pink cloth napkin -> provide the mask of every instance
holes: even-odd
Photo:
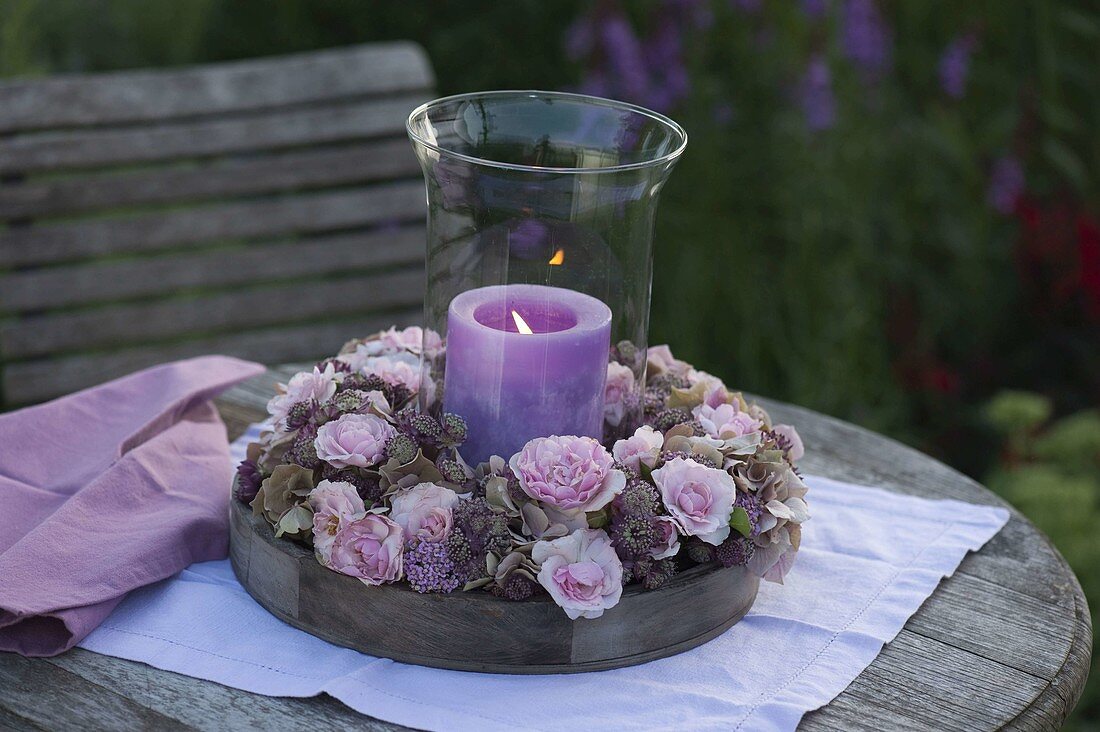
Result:
[[[0,640],[0,650],[45,657],[69,649],[99,625],[129,591],[173,575],[194,562],[222,558],[227,554],[227,504],[232,473],[225,430],[211,399],[230,386],[263,372],[261,365],[224,356],[208,356],[162,365],[38,406],[0,415]]]

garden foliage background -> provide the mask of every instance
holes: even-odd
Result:
[[[689,149],[666,189],[660,214],[651,342],[672,341],[680,355],[714,370],[737,387],[796,402],[880,430],[938,456],[998,490],[1040,524],[1074,565],[1095,610],[1100,608],[1100,224],[1100,8],[1086,0],[920,0],[557,0],[369,3],[353,0],[5,0],[0,5],[0,74],[7,76],[183,64],[290,52],[373,40],[411,38],[427,47],[444,93],[494,88],[562,88],[627,99],[673,114],[690,131]],[[1077,714],[1077,725],[1100,729],[1100,684],[1094,677]]]

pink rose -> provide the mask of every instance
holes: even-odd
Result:
[[[713,407],[705,403],[694,408],[692,413],[702,426],[708,436],[723,440],[739,437],[762,428],[762,422],[752,417],[749,413],[740,411],[736,405],[730,404],[723,404]]]
[[[423,482],[416,485],[401,489],[391,497],[391,507],[390,518],[402,527],[406,541],[411,541],[415,538],[435,544],[446,539],[452,529],[452,508],[459,500],[457,493],[446,487],[427,482]]]
[[[640,466],[644,464],[651,469],[655,466],[664,442],[664,436],[652,427],[645,425],[638,428],[631,437],[619,440],[613,445],[612,452],[615,459],[635,472],[640,474]]]
[[[538,541],[532,549],[532,560],[540,566],[537,579],[556,603],[563,608],[570,619],[600,617],[605,610],[615,606],[621,597],[623,586],[623,568],[607,534],[602,530],[582,529],[553,541]]]
[[[784,424],[777,424],[773,426],[772,430],[786,441],[788,458],[793,461],[799,461],[804,455],[804,446],[801,438],[796,430],[793,426]]]
[[[322,565],[329,566],[332,546],[336,534],[351,521],[361,518],[365,514],[366,508],[355,487],[348,482],[323,480],[309,493],[308,502],[313,512],[313,539],[316,556]]]
[[[385,516],[368,513],[357,519],[349,521],[334,535],[330,553],[330,568],[347,575],[356,577],[369,586],[398,580],[402,576],[403,560],[403,540],[401,527]]]
[[[377,375],[389,385],[403,385],[414,393],[419,393],[423,390],[429,404],[434,400],[435,390],[435,385],[431,378],[422,378],[419,357],[406,353],[367,358],[360,371],[366,375]]]
[[[699,384],[703,384],[703,403],[715,409],[723,404],[730,402],[731,395],[723,381],[717,377],[704,371],[690,369],[687,374],[687,379],[693,387]]]
[[[530,440],[521,450],[510,458],[509,464],[525,493],[532,498],[567,513],[596,511],[607,505],[626,485],[626,475],[613,467],[613,458],[597,440],[589,437],[565,436],[552,436]]]
[[[650,552],[653,559],[662,559],[675,556],[679,551],[681,547],[679,540],[679,532],[677,524],[670,516],[659,516],[655,519],[657,523],[658,543]]]
[[[357,467],[366,468],[382,462],[387,441],[397,433],[388,422],[373,414],[347,414],[334,421],[326,423],[320,427],[314,442],[318,458],[337,468]]]
[[[736,487],[732,477],[725,471],[704,466],[690,459],[675,458],[653,472],[653,478],[660,492],[664,505],[683,533],[689,536],[697,536],[706,543],[717,545],[726,539],[730,532],[729,522],[735,497]]]
[[[379,340],[386,350],[390,352],[408,351],[415,354],[425,352],[431,355],[442,349],[442,341],[438,333],[430,329],[425,330],[418,326],[411,326],[399,331],[393,327],[381,333]]]
[[[293,376],[286,385],[281,385],[283,392],[269,400],[267,408],[277,427],[282,428],[289,410],[295,403],[314,400],[322,404],[335,394],[338,382],[342,375],[337,375],[331,362],[322,372],[315,366],[311,372],[303,371]]]
[[[626,399],[633,391],[635,383],[634,373],[630,368],[618,363],[612,362],[608,364],[604,395],[604,415],[606,423],[616,427],[621,423],[626,410]]]
[[[691,368],[688,363],[674,358],[668,345],[650,346],[647,351],[648,370],[654,375],[669,372],[678,376],[684,376]]]

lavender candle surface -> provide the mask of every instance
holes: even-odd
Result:
[[[585,435],[600,439],[603,425],[603,398],[610,344],[611,310],[599,299],[572,290],[538,285],[515,284],[480,288],[460,293],[448,306],[447,345],[444,385],[444,410],[466,418],[469,437],[459,452],[473,466],[495,454],[508,458],[533,437],[553,435]]]

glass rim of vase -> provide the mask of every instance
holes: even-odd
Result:
[[[521,172],[557,174],[609,174],[618,172],[651,168],[675,161],[687,148],[688,134],[681,125],[665,115],[635,104],[591,95],[569,92],[530,90],[495,90],[456,94],[438,98],[419,105],[411,112],[406,120],[406,131],[414,142],[440,154],[476,165]],[[633,113],[647,117],[669,130],[678,141],[672,150],[651,159],[606,166],[567,167],[530,165],[500,161],[470,155],[453,150],[426,139],[414,129],[414,121],[426,116],[431,109],[458,102],[490,97],[509,97],[539,99],[557,99],[590,104]]]

